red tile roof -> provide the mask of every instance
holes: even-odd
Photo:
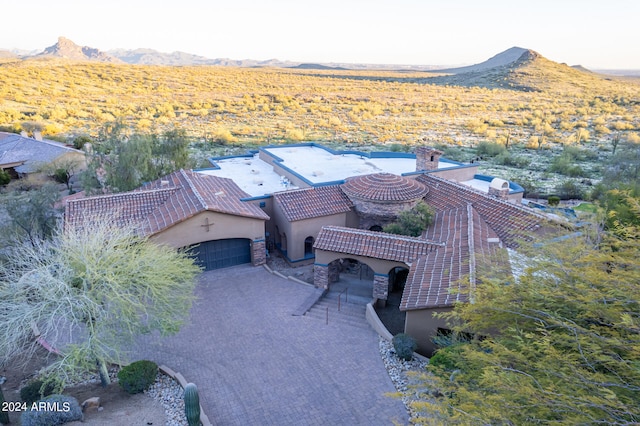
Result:
[[[440,242],[429,241],[424,239],[358,229],[334,226],[325,226],[321,230],[314,244],[315,249],[387,260],[403,262],[409,264],[419,257],[427,254],[443,246]]]
[[[478,263],[497,262],[503,269],[508,262],[506,255],[497,240],[496,235],[475,209],[470,204],[464,207],[438,212],[432,225],[425,234],[427,239],[445,242],[445,247],[431,252],[418,258],[411,266],[400,305],[401,310],[409,310],[452,306],[457,302],[467,302],[477,282]]]
[[[280,206],[287,220],[291,222],[306,219],[326,216],[343,213],[350,211],[353,205],[349,198],[343,193],[339,186],[335,185],[316,187],[280,192],[273,194],[274,199],[276,204]]]
[[[519,240],[528,239],[533,232],[540,230],[547,220],[543,216],[511,203],[493,197],[469,187],[429,174],[418,176],[417,180],[428,186],[430,190],[425,199],[426,203],[430,205],[437,211],[444,211],[465,206],[470,203],[478,213],[496,233],[508,247],[517,247]]]
[[[405,201],[418,199],[424,197],[429,190],[426,186],[414,179],[407,178],[389,173],[379,173],[367,175],[357,176],[349,178],[340,186],[347,195],[361,199],[386,202],[393,201]]]
[[[137,224],[144,235],[152,235],[204,211],[210,211],[265,220],[269,219],[268,215],[255,205],[239,200],[249,196],[229,179],[195,173],[190,171],[180,170],[158,180],[151,182],[136,190],[129,192],[67,201],[65,211],[65,226],[80,224],[86,218],[114,215],[118,224]]]

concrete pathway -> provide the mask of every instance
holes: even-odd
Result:
[[[336,321],[326,324],[324,319],[291,315],[315,291],[312,287],[286,280],[269,273],[261,267],[238,266],[204,273],[196,290],[197,299],[191,313],[191,320],[177,335],[166,338],[146,337],[136,351],[135,358],[153,360],[182,373],[187,380],[198,384],[202,407],[214,425],[375,425],[408,424],[407,413],[401,401],[384,395],[395,390],[379,355],[377,334],[370,328],[352,326]]]

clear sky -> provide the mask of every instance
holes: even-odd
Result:
[[[532,49],[554,61],[596,69],[640,69],[640,0],[337,0],[60,0],[3,0],[1,4],[0,48],[11,49],[41,50],[56,43],[58,36],[67,37],[79,45],[94,47],[104,51],[115,48],[150,48],[163,52],[183,51],[211,58],[251,59],[275,59],[303,62],[336,62],[386,64],[459,65],[477,63],[513,46]]]

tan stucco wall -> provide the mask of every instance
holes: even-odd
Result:
[[[433,352],[436,348],[431,339],[436,336],[438,328],[449,328],[444,319],[434,317],[434,314],[442,312],[449,312],[453,308],[441,308],[437,309],[432,309],[412,310],[406,312],[405,327],[405,333],[415,338],[418,345],[418,352],[423,355],[427,356],[431,356]]]
[[[151,239],[159,243],[163,243],[177,248],[191,245],[206,241],[213,240],[233,238],[246,238],[251,240],[264,239],[264,220],[230,215],[213,212],[202,212],[187,220],[177,224],[153,236]],[[208,233],[204,226],[206,218],[211,225]]]
[[[443,169],[429,173],[448,180],[459,182],[473,179],[475,174],[478,174],[478,168],[479,167],[476,165],[464,167],[461,168]]]

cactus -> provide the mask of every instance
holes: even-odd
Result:
[[[185,387],[184,392],[185,412],[186,416],[189,426],[200,426],[200,407],[198,391],[196,385],[192,383],[188,383]]]

